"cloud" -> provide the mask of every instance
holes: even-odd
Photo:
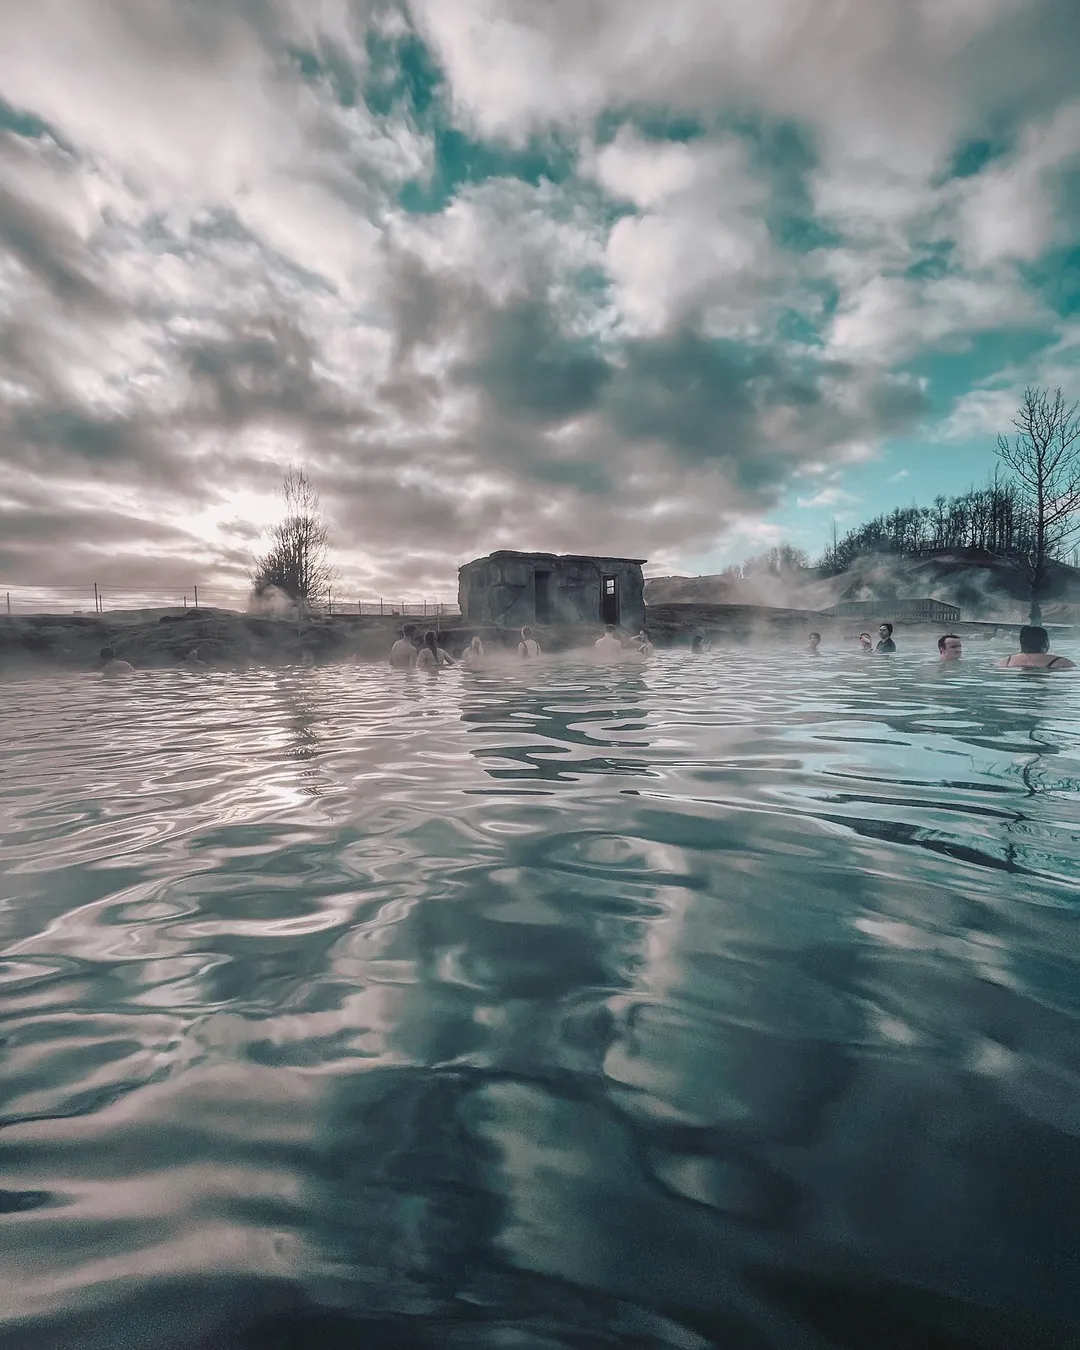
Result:
[[[800,497],[796,499],[796,505],[801,508],[810,509],[832,507],[847,504],[853,504],[859,501],[858,497],[838,487],[827,487],[810,497]]]
[[[890,435],[958,436],[997,417],[1025,370],[977,370],[944,421],[934,425],[933,361],[1021,338],[1045,346],[1035,372],[1067,381],[1080,351],[1052,284],[1035,275],[1074,239],[1080,205],[1076,185],[1079,13],[1067,0],[886,0],[871,7],[795,0],[748,8],[739,0],[546,0],[377,0],[192,0],[42,0],[8,9],[0,63],[0,453],[16,503],[1,560],[10,580],[56,572],[55,539],[69,521],[65,566],[79,571],[111,537],[131,570],[188,579],[195,557],[213,578],[237,581],[286,464],[304,461],[322,492],[348,587],[452,592],[459,561],[497,546],[644,553],[671,570],[759,530],[794,478],[826,483],[799,505],[830,507],[849,499],[833,473],[876,456]]]
[[[901,469],[887,478],[886,482],[894,483],[902,481],[910,476],[909,470],[905,469]]]

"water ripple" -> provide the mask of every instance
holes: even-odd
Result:
[[[213,675],[148,673],[123,686],[73,677],[6,685],[0,754],[0,1332],[5,1347],[444,1346],[1065,1346],[1080,1324],[1078,1208],[1063,1201],[1080,1182],[1080,989],[1076,934],[1080,881],[1080,680],[1002,678],[974,659],[949,669],[903,654],[888,661],[744,651],[696,659],[675,651],[623,670],[556,661],[424,678],[362,666]]]

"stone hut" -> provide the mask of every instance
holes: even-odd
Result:
[[[501,550],[466,564],[459,569],[459,605],[464,622],[512,628],[528,624],[544,625],[613,623],[628,631],[637,632],[645,623],[644,582],[641,559],[538,553]]]

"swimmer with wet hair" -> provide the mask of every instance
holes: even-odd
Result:
[[[962,639],[956,634],[948,633],[940,636],[938,642],[939,659],[943,661],[954,661],[962,658]]]
[[[416,668],[421,669],[436,670],[442,667],[452,666],[456,663],[443,648],[438,645],[438,637],[434,630],[429,630],[424,634],[422,644],[416,656]]]
[[[692,639],[691,648],[691,654],[703,654],[704,649],[703,644],[703,639],[699,634]]]
[[[873,650],[873,643],[871,635],[867,632],[863,632],[858,636],[862,653],[871,653]]]
[[[134,673],[134,667],[129,662],[117,658],[114,650],[110,645],[100,649],[99,656],[104,663],[101,674],[105,679],[122,678]]]
[[[876,647],[877,653],[895,653],[896,647],[892,637],[893,631],[893,623],[883,622],[878,626],[879,640]]]
[[[519,642],[517,646],[517,654],[521,657],[534,657],[542,654],[540,645],[533,635],[533,630],[527,625],[522,627]]]
[[[407,624],[401,630],[401,636],[392,646],[389,657],[389,663],[392,668],[411,669],[416,663],[417,652],[415,640],[416,630],[415,625]]]
[[[807,653],[815,656],[820,655],[820,649],[821,635],[817,632],[811,632],[808,636],[806,649]]]
[[[205,670],[209,669],[208,664],[201,659],[197,648],[193,648],[187,653],[183,663],[186,668],[198,670]]]
[[[1021,627],[1019,634],[1020,652],[994,663],[999,668],[1058,670],[1075,669],[1075,663],[1065,657],[1052,655],[1050,651],[1050,640],[1046,629],[1040,626],[1028,625]]]
[[[635,639],[636,649],[641,655],[646,657],[651,656],[654,650],[654,646],[647,630],[641,629]]]

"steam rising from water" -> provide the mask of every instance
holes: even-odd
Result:
[[[247,609],[249,613],[275,618],[294,620],[299,617],[299,606],[288,594],[278,587],[272,585],[257,594],[253,593],[249,598]]]
[[[751,605],[821,611],[843,601],[885,601],[901,598],[929,598],[960,606],[964,618],[1022,622],[1027,596],[1025,577],[1017,567],[1002,558],[984,553],[975,557],[953,552],[902,557],[884,554],[864,555],[839,576],[823,577],[814,569],[790,568],[777,574],[761,570],[744,577],[728,575],[650,578],[646,583],[647,604],[694,602]],[[1080,573],[1060,563],[1055,572],[1051,593],[1043,607],[1047,618],[1068,622],[1080,604]]]

